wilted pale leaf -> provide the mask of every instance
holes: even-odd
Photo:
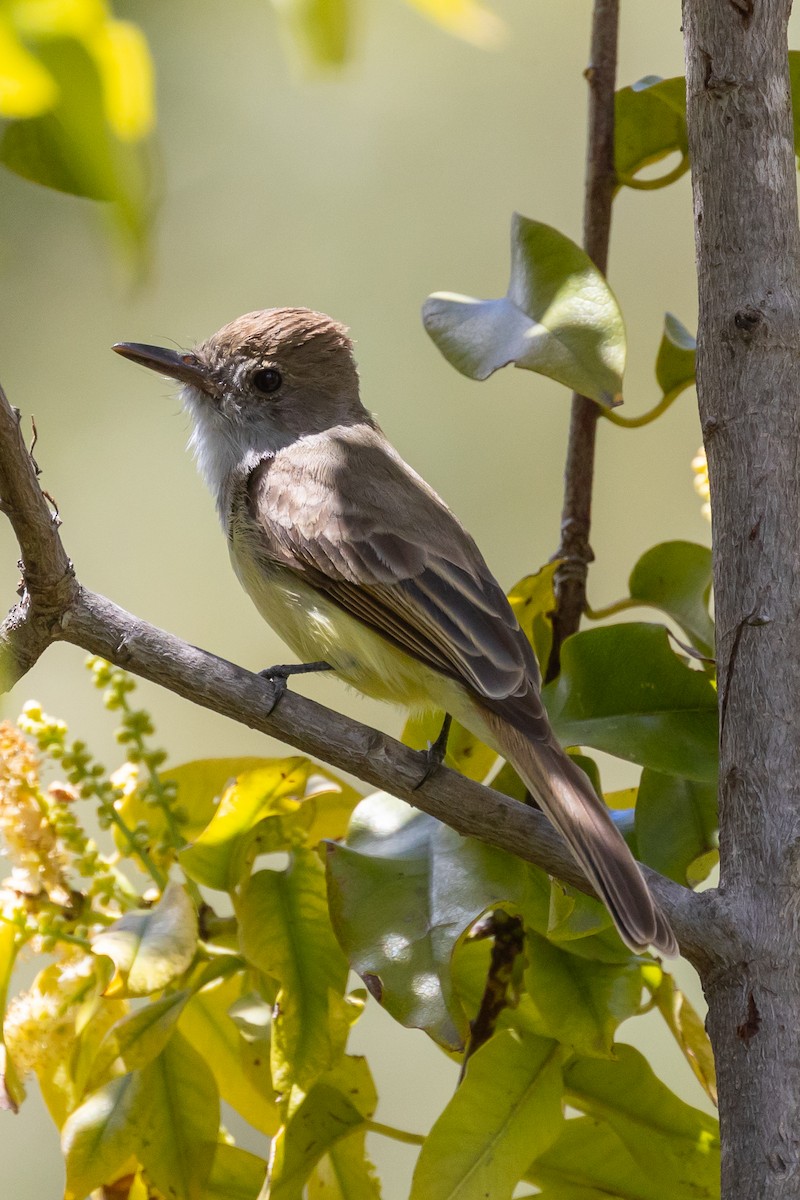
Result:
[[[104,994],[110,996],[144,996],[162,989],[185,972],[194,957],[198,937],[197,914],[193,904],[183,888],[170,882],[158,904],[151,909],[126,913],[111,926],[95,937],[92,943],[93,953],[110,957],[117,969]]]
[[[583,250],[556,229],[515,214],[512,225],[512,255],[511,278],[507,295],[499,300],[482,300],[446,293],[432,294],[423,306],[423,322],[428,333],[451,364],[470,378],[481,380],[509,364],[543,374],[609,408],[620,401],[626,350],[624,325],[618,304],[603,275]]]
[[[696,1077],[715,1107],[718,1102],[715,1064],[713,1050],[703,1021],[669,973],[663,971],[661,982],[655,994],[657,1006]]]

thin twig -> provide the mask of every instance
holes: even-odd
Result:
[[[594,557],[589,543],[596,432],[599,408],[591,399],[575,394],[573,398],[566,464],[560,547],[555,557],[563,560],[555,575],[556,610],[553,615],[553,640],[546,676],[549,681],[559,674],[561,647],[565,639],[577,631],[585,607],[588,566]],[[589,117],[583,237],[584,249],[603,274],[607,266],[615,178],[614,157],[614,119],[619,0],[595,0],[592,19],[591,62],[585,74],[589,85]]]

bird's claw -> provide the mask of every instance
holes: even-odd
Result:
[[[429,744],[427,748],[420,753],[425,763],[425,769],[419,781],[414,785],[413,790],[415,791],[422,787],[436,772],[441,766],[445,758],[452,719],[450,715],[446,714],[439,734],[434,742]]]
[[[288,688],[288,679],[291,675],[327,671],[332,669],[328,663],[323,661],[295,664],[277,665],[260,670],[257,674],[271,683],[273,687],[273,696],[269,707],[265,715],[269,716],[280,702]]]

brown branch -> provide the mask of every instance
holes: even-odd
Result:
[[[561,647],[565,639],[577,631],[585,608],[588,567],[594,556],[589,544],[596,433],[600,408],[591,400],[576,393],[573,397],[566,463],[560,546],[556,556],[561,562],[555,577],[556,608],[553,618],[553,641],[546,676],[547,680],[555,678],[560,670]],[[615,96],[619,0],[595,0],[593,12],[590,65],[585,73],[589,87],[588,140],[584,208],[583,239],[584,249],[603,274],[607,268],[615,174],[614,148]]]
[[[131,615],[111,601],[80,586],[62,546],[56,525],[41,514],[50,512],[43,497],[34,495],[39,486],[32,461],[19,435],[17,420],[0,390],[0,429],[11,428],[17,436],[0,439],[0,481],[16,506],[16,525],[24,555],[29,547],[36,552],[37,572],[25,571],[26,593],[0,627],[0,645],[5,645],[8,659],[3,675],[6,686],[19,678],[46,646],[55,641],[70,642],[202,706],[245,725],[281,739],[302,752],[350,772],[377,788],[387,790],[457,830],[527,860],[588,893],[591,888],[559,835],[541,813],[443,767],[418,788],[423,768],[419,753],[385,735],[292,692],[287,692],[273,711],[274,685],[255,674],[195,647]],[[713,916],[717,906],[713,893],[698,895],[645,868],[653,893],[666,912],[687,958],[699,965],[731,952],[729,930]]]

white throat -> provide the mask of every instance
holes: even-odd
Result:
[[[205,395],[190,385],[182,390],[183,405],[191,416],[193,426],[188,445],[195,459],[199,471],[214,498],[220,519],[224,527],[227,521],[226,502],[229,482],[233,473],[240,475],[248,473],[264,458],[287,444],[287,439],[265,423],[244,425],[226,418]]]

